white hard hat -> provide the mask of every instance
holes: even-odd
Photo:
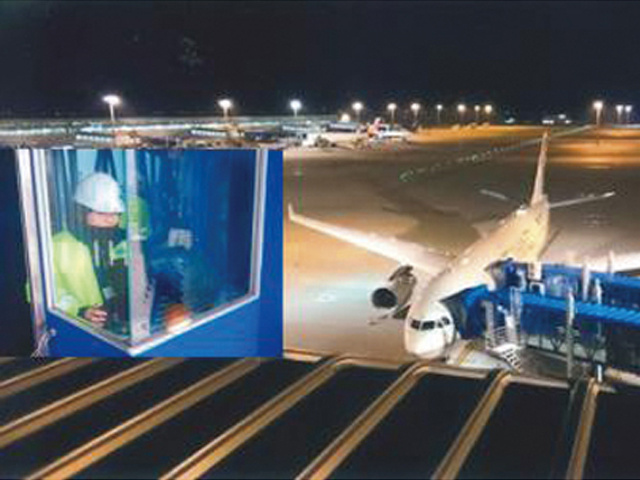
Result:
[[[79,182],[75,191],[74,200],[75,202],[88,208],[93,211],[103,213],[121,213],[125,210],[124,205],[120,197],[119,185],[115,179],[107,174],[98,172],[89,175]]]

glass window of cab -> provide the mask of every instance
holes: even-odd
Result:
[[[193,325],[213,319],[229,308],[258,295],[258,263],[260,247],[261,163],[255,151],[177,150],[49,150],[40,172],[44,178],[40,209],[44,214],[45,274],[49,311],[124,347],[133,346],[179,332]]]

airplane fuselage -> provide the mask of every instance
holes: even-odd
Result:
[[[430,281],[426,287],[416,291],[404,327],[404,340],[407,351],[421,357],[436,357],[442,355],[444,348],[455,339],[455,329],[449,312],[442,300],[465,289],[482,284],[491,283],[491,279],[485,269],[496,260],[511,258],[525,262],[537,261],[547,241],[549,226],[549,204],[545,196],[536,203],[519,208],[500,222],[497,228],[484,237],[477,240]]]

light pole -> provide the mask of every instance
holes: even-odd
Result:
[[[387,109],[390,113],[391,119],[391,125],[395,124],[394,123],[395,117],[395,112],[397,108],[397,105],[394,103],[390,103],[387,105]]]
[[[359,101],[357,101],[352,104],[352,108],[356,114],[357,122],[360,123],[360,114],[364,107],[362,103]]]
[[[622,117],[624,109],[624,106],[622,105],[616,105],[615,109],[616,111],[617,117],[616,115],[617,121],[617,123],[620,124],[622,123]]]
[[[603,101],[599,100],[597,100],[593,102],[593,107],[596,113],[596,127],[599,128],[600,124],[601,116],[604,105]]]
[[[111,123],[115,123],[116,119],[115,118],[115,107],[120,105],[122,103],[120,97],[114,94],[108,94],[103,97],[103,101],[108,104],[109,108]]]
[[[630,123],[630,117],[632,110],[632,105],[626,105],[624,108],[626,115],[626,122],[629,123]]]
[[[220,107],[223,111],[223,115],[224,121],[228,119],[229,112],[233,105],[232,101],[228,98],[224,98],[218,101],[219,108]]]
[[[302,105],[300,101],[296,99],[290,101],[290,107],[293,111],[294,113],[294,118],[297,117],[298,110],[299,111],[302,107]]]
[[[474,106],[475,118],[475,123],[478,124],[479,124],[480,116],[480,112],[481,108],[480,105],[476,105]]]
[[[466,111],[466,106],[463,104],[458,104],[457,109],[459,116],[459,121],[461,125],[463,124],[465,111]]]
[[[416,123],[417,125],[418,119],[418,115],[421,108],[421,105],[418,103],[416,102],[411,104],[410,108],[412,111],[414,115],[414,123]]]
[[[443,106],[442,104],[438,104],[436,105],[437,119],[437,123],[440,124],[441,122],[441,111],[443,110]]]
[[[491,123],[490,122],[490,118],[493,111],[493,109],[492,105],[488,104],[486,106],[485,104],[484,111],[485,113],[487,118],[487,122]]]

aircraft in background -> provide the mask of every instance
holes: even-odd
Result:
[[[412,133],[400,127],[383,123],[381,118],[377,117],[374,121],[367,129],[367,134],[369,138],[380,140],[398,140],[407,141]]]
[[[458,256],[452,257],[419,244],[336,226],[296,213],[292,206],[288,204],[288,213],[291,221],[397,261],[401,264],[390,276],[387,284],[372,293],[371,300],[376,308],[391,310],[396,314],[407,310],[404,326],[404,343],[406,351],[423,358],[436,358],[445,355],[448,348],[456,339],[456,330],[451,312],[445,303],[446,299],[466,289],[483,284],[492,285],[492,280],[486,269],[496,261],[509,258],[523,262],[536,262],[549,244],[549,213],[551,209],[579,204],[612,197],[614,192],[577,198],[554,203],[549,202],[544,190],[545,169],[547,161],[548,136],[546,132],[542,139],[532,194],[528,204],[522,206],[500,221],[497,227],[479,239]]]

